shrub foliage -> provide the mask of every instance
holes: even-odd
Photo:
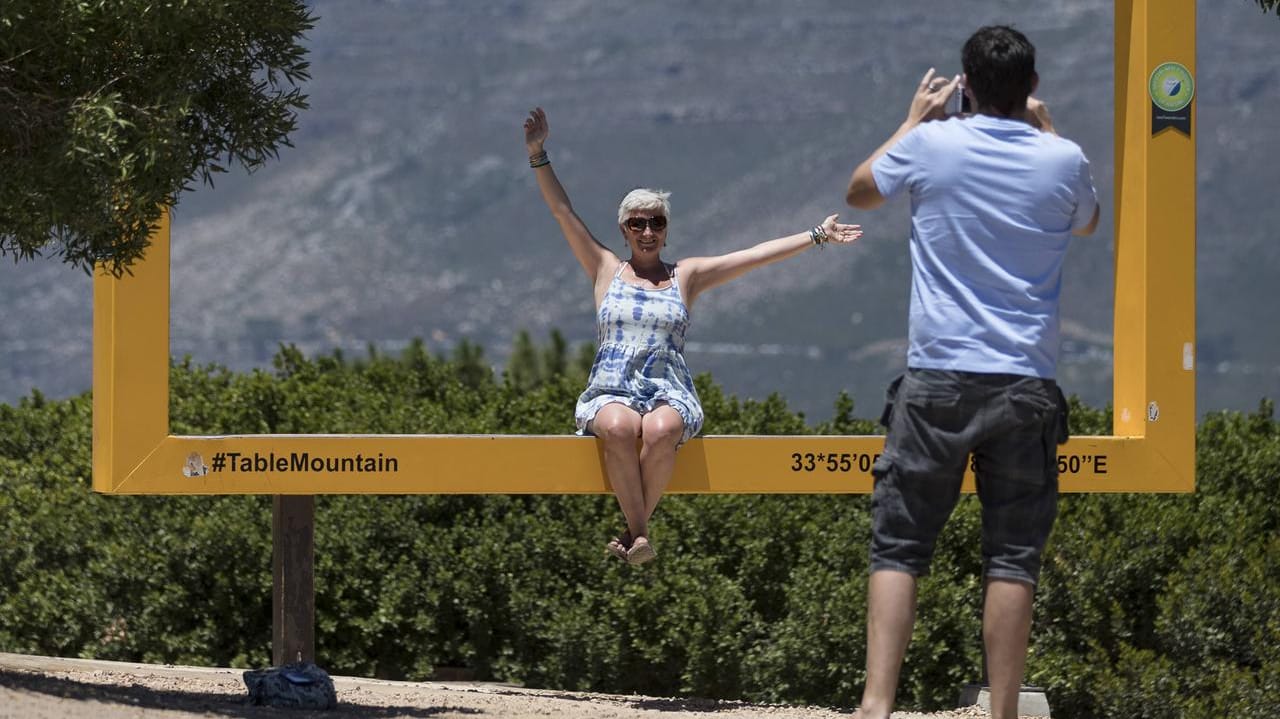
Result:
[[[317,508],[317,655],[328,670],[343,674],[420,679],[452,673],[535,686],[854,706],[863,682],[869,498],[862,496],[671,496],[661,505],[652,526],[661,561],[638,569],[605,559],[603,542],[619,530],[622,517],[607,496],[423,496],[321,496]],[[1198,490],[1193,496],[1064,495],[1038,601],[1028,681],[1048,688],[1056,717],[1280,717],[1280,431],[1268,401],[1253,414],[1210,414],[1198,428]],[[122,497],[95,495],[90,488],[90,397],[51,402],[35,392],[16,406],[0,406],[0,651],[186,664],[252,666],[270,663],[270,497]],[[171,426],[176,433],[567,433],[591,353],[574,355],[554,336],[548,348],[526,347],[506,373],[495,375],[475,345],[462,345],[452,358],[433,356],[418,342],[398,356],[306,358],[293,347],[280,348],[273,370],[240,374],[183,360],[171,367]],[[901,704],[926,709],[949,706],[980,671],[979,508],[965,497],[945,532],[932,574],[922,582],[919,619],[901,682]],[[810,426],[777,395],[758,401],[729,397],[707,376],[698,377],[710,434],[877,433],[842,394],[829,422]],[[1107,433],[1110,416],[1076,404],[1074,433]]]

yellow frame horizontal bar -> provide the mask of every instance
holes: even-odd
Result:
[[[110,492],[152,494],[411,494],[424,493],[459,494],[610,493],[599,442],[591,438],[558,435],[237,435],[229,436],[168,436]],[[872,487],[871,467],[883,448],[883,436],[710,436],[691,440],[679,451],[670,493],[867,493]],[[1075,492],[1168,491],[1176,489],[1157,481],[1135,488],[1133,477],[1161,477],[1149,467],[1141,438],[1077,437],[1059,449],[1062,491]],[[971,471],[965,489],[973,487]]]

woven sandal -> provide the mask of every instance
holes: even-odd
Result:
[[[656,558],[657,554],[653,547],[645,537],[639,537],[633,541],[631,547],[627,550],[626,561],[630,564],[636,565],[643,564]]]
[[[628,550],[621,542],[620,538],[613,538],[606,544],[606,553],[611,556],[616,558],[624,562],[628,560]]]

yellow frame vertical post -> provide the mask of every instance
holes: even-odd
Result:
[[[145,261],[136,262],[124,276],[116,278],[99,266],[94,280],[93,351],[93,488],[100,492],[114,492],[169,433],[169,383],[170,213],[166,211],[151,238]]]
[[[1114,434],[1142,437],[1147,448],[1146,485],[1190,491],[1195,487],[1195,333],[1196,124],[1194,100],[1188,109],[1191,121],[1189,135],[1170,127],[1153,133],[1153,101],[1148,87],[1153,71],[1166,62],[1177,62],[1195,75],[1195,0],[1116,0],[1115,106],[1116,110],[1116,280],[1114,336],[1115,369],[1113,382]]]

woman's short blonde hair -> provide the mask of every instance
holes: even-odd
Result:
[[[660,211],[662,215],[670,220],[670,207],[669,198],[671,193],[664,190],[657,190],[646,188],[638,188],[629,192],[622,200],[618,209],[618,222],[620,227],[633,212],[640,211]]]

